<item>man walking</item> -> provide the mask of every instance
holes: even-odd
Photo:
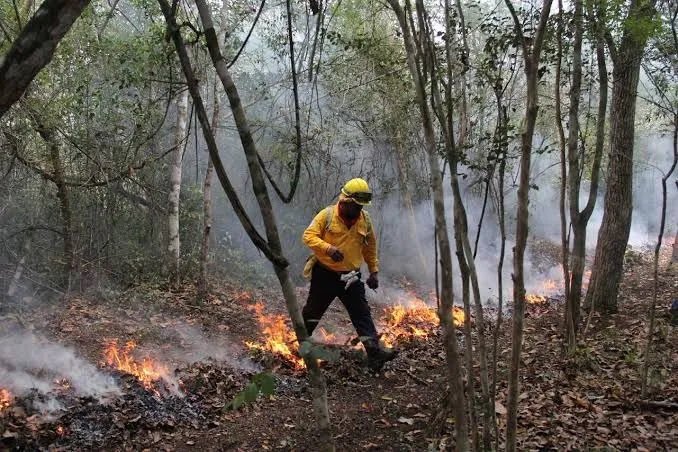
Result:
[[[359,177],[349,181],[342,187],[339,202],[324,209],[317,214],[303,235],[303,241],[314,253],[307,264],[306,273],[310,271],[311,285],[307,302],[303,309],[302,313],[307,331],[311,334],[334,299],[338,297],[346,308],[352,323],[366,350],[370,369],[374,371],[380,370],[384,363],[395,358],[396,354],[395,350],[382,348],[379,343],[379,337],[365,295],[365,287],[361,280],[360,267],[366,261],[370,275],[365,283],[372,289],[378,289],[378,257],[376,237],[368,214],[362,207],[370,204],[372,195],[367,182]]]

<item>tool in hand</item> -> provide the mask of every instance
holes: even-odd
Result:
[[[341,281],[345,282],[345,290],[346,290],[355,282],[360,280],[360,274],[358,270],[355,270],[348,273],[344,274],[340,276]]]

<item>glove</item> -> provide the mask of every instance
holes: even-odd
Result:
[[[376,290],[379,286],[378,274],[376,272],[372,273],[371,273],[369,277],[366,281],[367,286],[371,289]]]
[[[332,246],[328,249],[327,253],[332,259],[335,262],[339,262],[343,260],[344,256],[342,252],[337,248],[333,246]]]

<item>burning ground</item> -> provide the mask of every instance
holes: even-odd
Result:
[[[110,298],[100,295],[73,297],[49,308],[27,305],[21,320],[47,337],[27,333],[9,318],[2,322],[4,337],[13,339],[12,347],[3,346],[0,361],[0,432],[3,447],[25,450],[41,449],[154,450],[185,450],[198,447],[209,450],[317,449],[308,388],[281,300],[275,292],[223,284],[206,304],[194,305],[195,293],[190,285],[175,293],[145,286]],[[655,405],[639,401],[638,371],[645,337],[644,307],[651,292],[651,268],[645,254],[628,264],[619,313],[606,325],[594,317],[582,352],[566,361],[559,352],[561,306],[557,279],[532,289],[536,301],[528,307],[523,362],[519,446],[522,450],[606,447],[623,450],[670,450],[678,446],[678,423],[674,412],[678,403],[677,342],[667,320],[661,316],[657,336],[657,368],[652,377]],[[452,425],[439,403],[445,380],[445,362],[433,296],[401,279],[394,290],[379,292],[372,303],[383,341],[401,348],[401,355],[376,377],[364,371],[362,353],[341,305],[332,305],[314,338],[339,354],[339,359],[323,364],[336,440],[340,449],[415,450],[450,445]],[[272,372],[276,381],[276,394],[234,411],[228,405],[263,368]],[[499,401],[496,407],[502,429],[505,421],[506,365],[510,343],[505,327],[499,339]],[[660,299],[666,300],[677,293],[675,269],[662,273]],[[455,323],[464,322],[463,311],[456,311]],[[20,353],[25,348],[39,353]]]

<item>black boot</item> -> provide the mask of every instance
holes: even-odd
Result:
[[[375,341],[365,342],[364,344],[367,354],[367,365],[372,372],[379,372],[385,363],[396,358],[397,354],[397,351],[391,348],[385,348]]]

